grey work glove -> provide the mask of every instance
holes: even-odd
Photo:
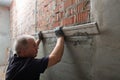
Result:
[[[62,29],[62,27],[58,27],[54,29],[55,33],[56,36],[59,37],[63,36],[64,38],[64,33]]]
[[[38,33],[39,40],[43,40],[43,35],[41,31]]]

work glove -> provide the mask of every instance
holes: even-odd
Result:
[[[43,40],[43,35],[41,31],[38,33],[39,40]]]
[[[62,37],[63,36],[64,38],[64,33],[62,29],[62,27],[58,27],[54,29],[55,35],[58,37]]]

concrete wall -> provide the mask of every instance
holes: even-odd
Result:
[[[5,57],[7,54],[6,53],[8,49],[10,46],[10,36],[9,38],[10,34],[10,23],[9,16],[10,12],[9,14],[9,9],[6,7],[0,7],[0,47],[1,45],[0,50],[0,64],[5,64],[3,62],[5,61]]]
[[[120,75],[120,42],[119,44],[120,40],[120,36],[119,38],[120,30],[119,32],[120,28],[120,14],[119,16],[120,10],[120,0],[91,0],[92,4],[91,3],[92,7],[92,11],[94,18],[98,23],[101,31],[101,34],[97,36],[96,37],[96,52],[93,59],[93,66],[91,70],[92,72],[92,80],[119,80],[120,78],[119,73]]]
[[[10,15],[9,17],[10,12],[8,7],[4,7],[0,6],[0,80],[4,80],[5,75],[3,74],[5,74],[6,66],[8,58],[8,51],[10,47],[10,21],[9,19]]]
[[[96,49],[94,42],[94,37],[90,36],[89,37],[87,36],[80,36],[78,37],[71,37],[67,38],[67,40],[65,42],[65,47],[64,54],[60,63],[59,63],[53,67],[47,69],[46,71],[41,77],[42,80],[91,80],[91,73],[92,63],[92,59],[95,53]],[[48,38],[42,43],[44,44],[41,44],[40,48],[40,52],[39,56],[42,56],[41,52],[42,53],[44,53],[43,56],[45,55],[49,55],[52,50],[54,47],[56,42],[56,38]],[[42,47],[43,45],[43,49]]]

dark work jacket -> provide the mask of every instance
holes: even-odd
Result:
[[[6,76],[5,80],[39,80],[40,74],[41,73],[43,73],[47,67],[48,63],[48,57],[44,57],[40,59],[29,58],[25,58],[19,57],[16,55],[15,55],[10,58],[8,67],[6,72]]]

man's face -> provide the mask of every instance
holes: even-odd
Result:
[[[28,57],[36,57],[38,52],[38,47],[34,39],[29,39],[28,42],[28,46],[26,50],[26,53]]]

